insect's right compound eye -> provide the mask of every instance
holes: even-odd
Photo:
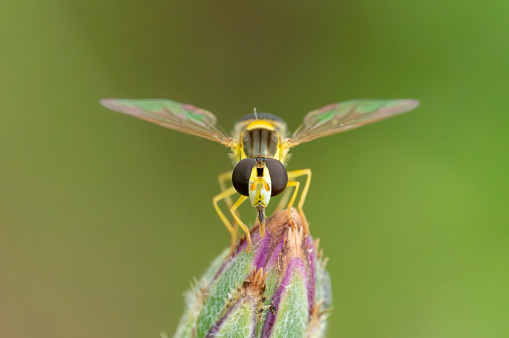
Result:
[[[233,171],[232,178],[232,182],[234,187],[238,193],[245,196],[249,196],[249,181],[251,174],[253,168],[255,163],[255,158],[247,158],[238,162],[235,167]]]

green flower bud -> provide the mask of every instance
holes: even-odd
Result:
[[[302,227],[301,218],[296,210],[292,208],[292,217],[295,227],[290,226],[287,209],[279,212],[268,219],[266,225],[267,231],[264,237],[260,236],[258,226],[251,231],[253,246],[250,252],[246,252],[247,243],[244,239],[230,256],[229,250],[225,250],[209,267],[199,282],[185,294],[186,309],[174,337],[325,337],[327,318],[332,301],[329,275],[325,269],[326,261],[318,247],[318,239],[314,243],[311,236],[306,236]]]

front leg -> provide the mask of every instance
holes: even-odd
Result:
[[[227,229],[231,233],[230,253],[233,253],[236,243],[237,233],[236,228],[233,227],[230,222],[221,210],[218,204],[218,202],[227,198],[228,198],[237,192],[234,187],[230,187],[217,195],[213,197],[213,204],[216,211],[219,217],[222,221]]]
[[[304,228],[306,235],[309,235],[309,230],[308,223],[303,210],[303,205],[305,201],[307,194],[309,190],[311,178],[312,174],[310,169],[303,169],[299,170],[296,170],[288,172],[288,179],[294,179],[301,176],[307,176],[305,184],[298,204],[297,208],[302,219]],[[291,182],[293,186],[296,186],[296,189],[289,203],[287,208],[290,209],[293,205],[296,198],[296,195],[300,185],[297,181],[289,181],[288,184],[289,187]]]
[[[221,192],[227,190],[227,187],[226,182],[229,181],[231,182],[232,175],[233,171],[229,170],[218,175],[218,181],[221,191]],[[230,196],[229,196],[224,199],[228,208],[231,208],[233,204],[232,200]]]
[[[240,226],[245,233],[247,242],[247,247],[246,252],[249,252],[251,248],[251,240],[249,228],[244,224],[238,215],[237,216],[236,209],[249,197],[241,195],[234,205],[231,207],[230,211],[238,225]]]

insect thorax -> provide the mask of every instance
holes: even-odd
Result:
[[[253,129],[245,131],[242,137],[241,142],[241,146],[242,150],[241,159],[246,157],[253,158],[260,157],[271,158],[275,158],[278,151],[279,139],[278,134],[274,131],[269,130],[265,129]]]
[[[273,158],[278,160],[284,164],[287,159],[288,148],[282,146],[286,138],[286,123],[279,118],[269,114],[265,114],[257,117],[264,117],[259,119],[255,119],[248,115],[237,122],[234,129],[233,137],[239,141],[237,148],[232,148],[234,165],[239,161],[246,158],[254,158],[258,157]]]

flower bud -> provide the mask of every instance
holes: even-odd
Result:
[[[331,286],[329,276],[325,269],[326,261],[318,247],[318,239],[314,243],[310,235],[306,235],[302,227],[302,221],[297,211],[292,208],[292,216],[295,226],[291,228],[287,210],[280,211],[267,220],[265,237],[261,237],[257,226],[251,232],[253,246],[250,252],[246,252],[247,243],[243,239],[232,254],[227,249],[215,260],[192,289],[185,294],[186,309],[174,337],[321,337],[325,336],[326,322],[331,303]]]

